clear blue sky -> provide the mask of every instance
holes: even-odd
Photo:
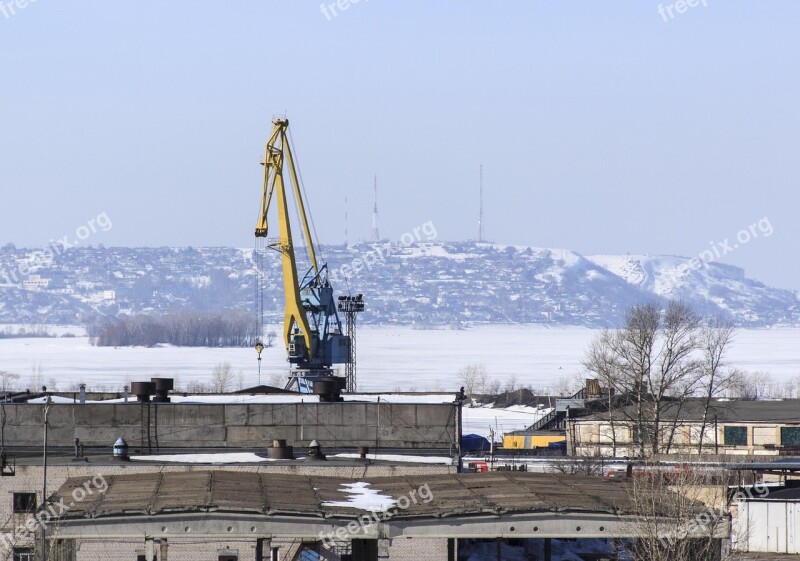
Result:
[[[272,116],[287,110],[320,241],[333,244],[343,241],[344,197],[350,198],[350,241],[369,237],[373,173],[379,176],[380,233],[391,240],[432,219],[442,240],[463,240],[477,235],[478,165],[485,165],[485,234],[494,242],[568,248],[584,253],[641,253],[695,255],[767,216],[772,230],[720,259],[746,268],[749,275],[777,286],[799,289],[800,194],[800,3],[793,1],[708,0],[665,22],[655,0],[578,1],[362,0],[328,20],[317,1],[285,0],[131,2],[38,0],[8,17],[0,12],[0,76],[4,92],[0,115],[0,241],[39,247],[70,233],[104,211],[114,224],[86,241],[111,245],[232,245],[251,248],[261,186],[259,161]]]

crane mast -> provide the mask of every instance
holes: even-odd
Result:
[[[327,264],[318,264],[294,159],[287,135],[289,121],[283,117],[273,120],[273,130],[266,144],[263,163],[264,173],[261,207],[255,231],[256,239],[266,239],[266,247],[280,252],[285,300],[283,339],[292,368],[286,388],[309,393],[315,380],[334,375],[331,365],[346,363],[350,356],[350,338],[343,334],[331,285],[328,277]],[[293,241],[285,172],[287,172],[311,265],[301,278],[298,272],[297,252]],[[273,206],[277,208],[278,238],[273,240],[268,239],[269,228],[268,213]],[[259,357],[264,347],[259,338],[256,347]]]

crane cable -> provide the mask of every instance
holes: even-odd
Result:
[[[259,386],[261,383],[261,351],[263,347],[259,351],[259,345],[263,345],[262,339],[264,327],[263,328],[264,312],[265,274],[264,269],[264,254],[263,243],[257,236],[255,239],[253,260],[255,267],[255,283],[256,329],[255,337],[256,349],[258,353],[258,374]]]
[[[304,182],[302,176],[302,171],[292,137],[291,129],[287,128],[287,137],[292,154],[299,183],[299,189],[302,194],[306,217],[310,224],[311,228],[311,232],[314,240],[305,240],[308,245],[313,244],[319,254],[319,261],[325,263],[326,261],[322,252],[313,217],[310,207],[310,202],[304,187]],[[299,206],[296,205],[297,210],[299,213]],[[308,255],[308,246],[307,244],[306,249]],[[303,231],[303,238],[305,239],[305,235]]]

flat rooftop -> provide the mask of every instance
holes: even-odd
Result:
[[[364,514],[357,497],[374,493],[395,502],[415,490],[422,499],[404,509],[396,517],[443,517],[468,514],[499,514],[521,512],[569,512],[623,514],[633,510],[626,483],[619,480],[558,474],[507,472],[380,477],[359,479],[332,477],[225,471],[194,471],[129,474],[104,476],[109,488],[103,493],[97,493],[74,505],[65,516],[71,518],[142,515],[151,516],[161,513],[221,511],[267,515],[292,515],[322,517],[352,517]],[[86,476],[69,478],[57,493],[62,497],[71,497],[76,489],[85,487]],[[353,485],[370,491],[353,493]]]
[[[370,539],[385,538],[533,537],[604,538],[636,536],[641,522],[630,493],[632,481],[559,474],[504,472],[465,474],[394,475],[387,477],[327,477],[314,475],[212,470],[128,474],[69,478],[53,498],[63,509],[58,522],[58,537],[92,539],[151,536],[171,538],[194,536],[252,539],[256,536],[280,536],[313,541],[323,534],[335,532],[339,539],[362,537]],[[730,523],[727,519],[713,528],[697,527],[691,534],[727,537]],[[669,515],[656,509],[650,514],[667,521]]]

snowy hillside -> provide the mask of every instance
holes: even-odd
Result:
[[[669,299],[682,300],[692,305],[698,312],[709,315],[726,315],[743,325],[796,325],[800,314],[800,304],[797,293],[769,287],[755,280],[746,278],[744,270],[737,267],[713,262],[705,263],[699,260],[673,256],[609,255],[598,255],[587,257],[595,264],[619,276],[632,285],[647,292]]]
[[[468,242],[442,242],[421,240],[405,243],[364,243],[348,246],[321,246],[318,253],[327,261],[332,284],[337,292],[364,293],[368,306],[361,323],[411,325],[418,328],[459,327],[480,324],[533,324],[613,327],[621,324],[626,308],[643,301],[680,298],[694,305],[700,313],[726,314],[745,326],[800,325],[800,304],[796,293],[768,287],[745,276],[741,269],[719,264],[696,266],[694,261],[681,257],[597,256],[587,258],[572,251]],[[224,309],[253,310],[256,272],[252,249],[218,248],[71,248],[48,263],[37,258],[37,251],[5,246],[0,249],[0,324],[16,323],[79,324],[98,318],[123,314],[157,314],[184,309],[215,312]],[[283,319],[283,286],[278,253],[268,250],[263,256],[262,278],[265,289],[266,321],[277,323]]]

